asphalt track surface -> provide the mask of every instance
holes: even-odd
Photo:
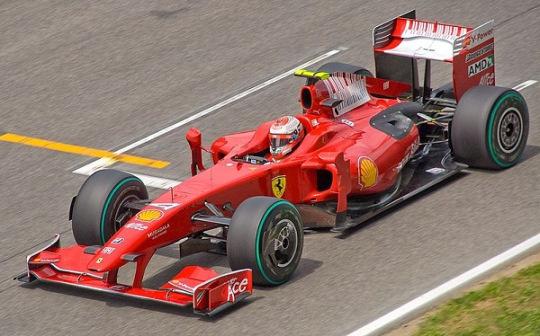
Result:
[[[537,1],[465,1],[459,5],[448,1],[294,1],[46,1],[7,0],[0,3],[0,133],[9,132],[91,147],[114,150],[337,47],[348,48],[330,59],[372,67],[371,27],[415,7],[419,17],[473,25],[495,18],[497,84],[511,87],[529,79],[540,79],[540,5]],[[529,143],[523,162],[511,170],[500,172],[474,171],[384,216],[340,239],[328,232],[307,235],[302,262],[293,281],[277,289],[256,289],[256,294],[244,304],[212,320],[203,319],[181,309],[48,285],[24,288],[12,281],[12,276],[24,269],[24,256],[58,232],[66,244],[72,241],[67,214],[70,200],[86,178],[71,172],[89,162],[88,158],[0,142],[0,335],[110,335],[176,334],[189,335],[343,335],[355,329],[520,242],[540,232],[540,88],[538,84],[522,91],[529,105],[531,117]],[[177,180],[187,177],[189,157],[183,133],[191,126],[201,127],[207,143],[222,133],[255,127],[260,121],[299,111],[296,96],[301,80],[290,77],[128,153],[173,162],[164,170],[116,164],[116,168]],[[225,258],[203,253],[179,262],[174,259],[174,249],[163,250],[151,264],[145,284],[160,285],[184,265],[199,262],[225,270]],[[448,76],[448,71],[436,66],[434,76],[439,82]],[[162,191],[151,189],[153,196]]]

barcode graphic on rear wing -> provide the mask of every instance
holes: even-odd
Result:
[[[340,104],[332,109],[334,117],[337,117],[350,111],[359,106],[363,105],[371,99],[367,91],[365,80],[365,77],[355,74],[341,72],[331,73],[331,76],[327,79],[322,81],[325,85],[332,99],[342,100]]]
[[[400,37],[404,38],[425,37],[433,39],[439,39],[446,40],[453,43],[454,40],[458,37],[465,34],[467,31],[466,27],[451,25],[443,24],[435,22],[427,22],[412,20],[407,20],[406,27]]]

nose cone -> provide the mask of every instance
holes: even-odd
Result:
[[[145,250],[159,247],[171,240],[171,236],[172,227],[169,221],[173,214],[171,209],[178,209],[178,204],[167,204],[166,210],[162,209],[165,205],[164,203],[157,203],[157,205],[152,205],[142,210],[117,231],[97,253],[93,259],[89,262],[87,268],[94,271],[103,272],[114,270],[122,266],[128,261],[132,261],[128,256],[143,254]],[[162,208],[157,208],[158,204]]]
[[[104,272],[112,270],[120,267],[124,262],[121,257],[124,253],[116,247],[108,246],[104,246],[89,263],[86,267],[90,270],[100,272]]]

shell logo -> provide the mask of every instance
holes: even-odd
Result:
[[[369,188],[373,186],[377,183],[378,175],[378,169],[374,161],[367,157],[359,157],[358,162],[358,184],[363,188]]]
[[[141,221],[148,222],[150,222],[158,219],[162,217],[163,216],[163,212],[159,210],[151,209],[149,210],[144,210],[138,213],[136,218]]]
[[[466,37],[465,37],[462,43],[462,49],[467,49],[471,43],[471,37],[470,35]]]

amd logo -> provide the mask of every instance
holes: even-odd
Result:
[[[468,76],[469,78],[491,67],[493,67],[494,63],[494,57],[495,56],[491,55],[478,61],[468,66],[468,71],[467,69]]]

